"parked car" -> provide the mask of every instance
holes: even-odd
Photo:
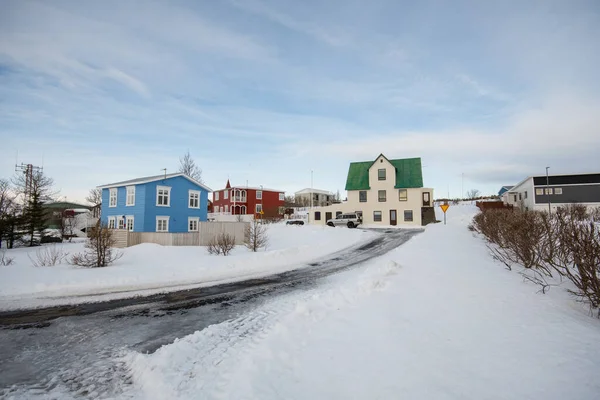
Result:
[[[286,225],[304,225],[304,221],[300,220],[288,220],[287,222],[286,220]]]
[[[334,227],[337,226],[346,226],[349,228],[354,228],[362,223],[362,218],[356,213],[345,213],[337,216],[333,219],[331,219],[326,222],[328,226]]]

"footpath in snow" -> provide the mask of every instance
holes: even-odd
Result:
[[[238,319],[211,326],[163,347],[151,355],[129,352],[123,357],[130,371],[132,384],[125,387],[124,397],[143,399],[419,399],[561,399],[596,400],[600,392],[600,321],[592,317],[561,288],[555,287],[546,295],[537,293],[539,288],[492,260],[482,240],[468,231],[467,226],[476,210],[470,206],[455,206],[448,211],[448,225],[433,225],[401,247],[359,268],[330,277],[325,284],[309,291],[292,294],[273,300],[255,311]]]
[[[59,265],[48,267],[33,267],[31,259],[39,248],[20,248],[6,251],[6,256],[15,259],[14,264],[0,268],[0,309],[24,308],[104,300],[211,285],[273,274],[305,266],[308,262],[373,238],[376,233],[361,230],[308,226],[287,226],[283,224],[273,224],[268,227],[268,247],[255,253],[242,246],[236,247],[228,257],[209,255],[205,247],[168,247],[152,244],[144,244],[123,249],[123,257],[109,267],[88,269],[69,265],[66,260]],[[84,251],[84,242],[57,244],[68,255]]]

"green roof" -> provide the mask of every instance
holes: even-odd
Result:
[[[410,158],[404,159],[387,160],[395,167],[396,173],[396,177],[395,188],[419,188],[423,187],[423,182],[421,164],[421,158]],[[350,163],[345,190],[369,190],[369,170],[375,161],[367,161],[365,162],[356,162]]]
[[[46,208],[59,209],[86,209],[91,210],[92,206],[69,202],[53,202],[51,203],[46,203],[42,206]]]

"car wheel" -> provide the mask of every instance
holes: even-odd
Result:
[[[355,226],[353,222],[351,220],[349,223],[348,221],[348,225],[347,223],[348,228],[354,228]]]
[[[334,227],[334,224],[331,222],[330,222],[326,224],[329,225],[327,226]]]

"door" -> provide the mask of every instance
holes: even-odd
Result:
[[[428,192],[423,192],[423,207],[429,207],[431,206],[430,193]]]
[[[397,211],[395,210],[390,210],[390,225],[395,226],[397,225]]]
[[[332,219],[332,212],[326,212],[325,215],[325,220],[326,222]]]

